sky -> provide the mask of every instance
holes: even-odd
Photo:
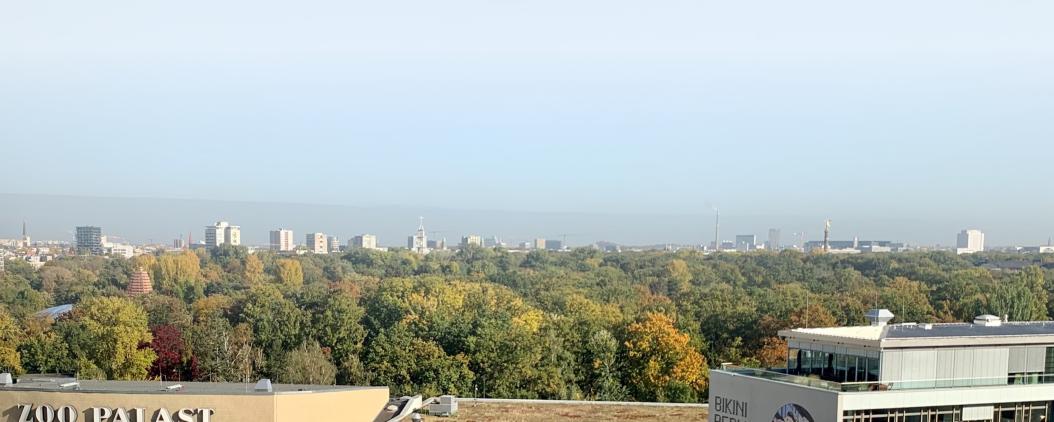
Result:
[[[863,2],[829,1],[493,1],[189,1],[175,2],[107,1],[15,1],[0,3],[0,166],[5,176],[0,193],[122,198],[165,198],[529,213],[568,213],[636,216],[634,231],[648,232],[650,222],[669,214],[709,222],[714,207],[743,225],[728,230],[757,230],[786,221],[853,221],[846,231],[902,240],[949,243],[958,229],[977,226],[999,241],[1038,244],[1054,232],[1054,198],[1049,187],[1054,113],[1054,3],[1039,0],[1001,1],[956,0]],[[0,215],[0,236],[26,216]],[[529,232],[519,220],[506,223],[510,232]],[[693,237],[705,231],[686,227],[682,237]],[[638,241],[664,241],[646,236],[625,236]]]

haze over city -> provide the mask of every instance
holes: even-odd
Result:
[[[382,238],[406,236],[421,214],[437,229],[528,238],[556,233],[589,233],[580,243],[609,239],[630,243],[706,242],[715,205],[727,217],[727,233],[762,233],[771,226],[818,237],[824,219],[834,219],[836,238],[856,236],[948,245],[963,227],[984,228],[991,244],[1040,244],[1054,231],[1046,179],[1048,154],[1036,153],[1054,134],[1049,119],[1054,90],[1048,71],[1054,56],[1054,32],[1046,22],[1054,6],[1041,2],[934,1],[852,5],[834,1],[778,2],[534,2],[523,4],[472,1],[396,4],[311,1],[294,11],[272,2],[145,4],[118,1],[106,9],[87,4],[11,3],[0,16],[0,103],[0,164],[9,176],[0,193],[332,205],[406,212],[375,211],[379,219],[358,218],[358,211],[330,207],[321,231],[380,231]],[[189,211],[184,207],[150,207],[148,214],[128,214],[127,201],[80,206],[70,199],[60,213],[5,196],[0,212],[0,236],[15,236],[25,218],[45,237],[66,237],[73,224],[98,224],[132,239],[162,239],[222,218],[241,218],[248,242],[262,240],[268,229],[318,217],[310,212],[258,219],[254,207],[230,203]],[[80,207],[96,210],[94,218],[73,218]]]

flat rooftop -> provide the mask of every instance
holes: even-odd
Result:
[[[151,394],[200,395],[256,395],[297,394],[375,389],[384,387],[369,387],[322,385],[285,384],[272,384],[272,392],[255,391],[255,381],[251,383],[217,383],[207,382],[155,381],[119,381],[79,380],[69,377],[45,375],[27,375],[18,378],[16,384],[0,386],[0,390],[62,391],[92,393]]]
[[[472,422],[490,422],[494,421],[517,422],[611,422],[632,420],[639,421],[677,422],[690,421],[706,421],[708,416],[708,409],[701,406],[688,407],[668,406],[652,403],[628,404],[599,404],[595,402],[587,402],[555,401],[549,404],[542,401],[523,401],[511,400],[500,402],[475,402],[470,399],[459,399],[459,410],[455,417],[448,418],[424,415],[424,422],[445,422],[449,421]]]
[[[921,324],[911,323],[876,326],[829,327],[821,328],[802,328],[780,331],[779,335],[786,338],[796,340],[826,342],[884,348],[939,346],[1003,345],[1054,344],[1054,321],[1022,321],[1020,322],[1001,322],[993,324],[967,323],[947,323]]]

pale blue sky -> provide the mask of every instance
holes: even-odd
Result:
[[[1054,152],[1054,3],[1048,1],[900,0],[877,2],[831,1],[254,1],[10,1],[0,4],[0,165],[6,176],[0,193],[72,194],[94,196],[193,198],[466,209],[708,215],[712,203],[731,215],[905,219],[999,227],[1024,243],[1054,233],[1050,162]]]

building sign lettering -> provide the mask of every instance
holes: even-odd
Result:
[[[741,401],[724,397],[716,396],[711,404],[711,409],[714,415],[711,422],[746,422],[748,415],[748,402]]]
[[[160,408],[148,413],[146,408],[127,408],[91,407],[82,412],[73,406],[54,407],[46,405],[19,404],[16,412],[19,416],[18,422],[80,422],[83,415],[83,422],[211,422],[215,411],[207,408],[185,408],[172,412],[165,408]]]

